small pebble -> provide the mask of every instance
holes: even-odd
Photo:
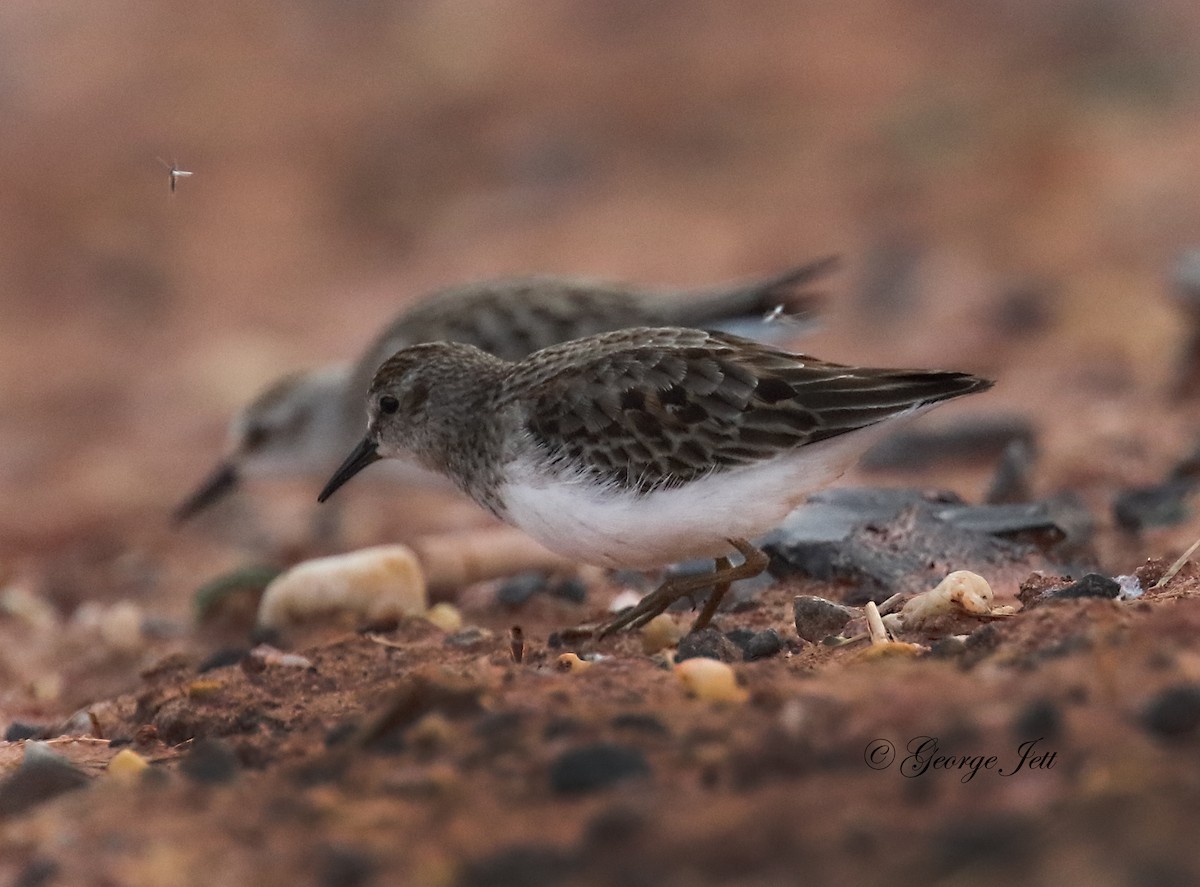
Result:
[[[249,565],[225,573],[206,583],[194,593],[193,606],[197,621],[201,623],[209,622],[224,612],[238,610],[244,607],[248,612],[265,589],[281,572],[277,566]]]
[[[675,667],[675,672],[686,692],[700,700],[718,702],[743,702],[748,696],[747,691],[738,685],[735,672],[728,664],[709,658],[699,657],[680,662]]]
[[[425,580],[417,557],[409,548],[399,545],[380,546],[304,562],[284,572],[267,587],[259,607],[258,625],[268,629],[284,629],[297,623],[333,613],[347,614],[353,621],[375,623],[424,613],[428,608]]]
[[[59,614],[51,603],[22,584],[12,584],[0,590],[0,614],[18,619],[33,629],[51,629],[59,624]]]
[[[750,639],[744,653],[745,661],[752,661],[772,657],[779,653],[782,649],[782,640],[777,632],[773,629],[766,629],[753,635]]]
[[[127,653],[135,652],[141,649],[143,645],[142,623],[143,615],[140,607],[130,601],[120,601],[103,609],[99,615],[97,625],[102,641],[110,648],[118,652]]]
[[[1114,578],[1120,588],[1119,598],[1126,601],[1135,600],[1142,597],[1145,592],[1140,580],[1136,575],[1119,575]]]
[[[308,658],[298,654],[287,653],[267,644],[260,644],[251,650],[244,659],[255,663],[259,663],[264,667],[270,666],[286,668],[315,669],[314,663]],[[252,666],[251,671],[255,670]]]
[[[206,699],[219,695],[225,687],[225,683],[221,680],[199,679],[188,684],[185,689],[186,695],[191,699]]]
[[[643,653],[647,655],[652,655],[664,649],[675,646],[679,643],[684,633],[682,628],[670,614],[662,613],[650,620],[640,631],[640,635]]]
[[[642,752],[636,748],[604,742],[599,742],[569,750],[560,755],[553,763],[550,770],[550,781],[553,791],[560,794],[574,795],[594,792],[631,779],[647,777],[651,774],[651,769]]]
[[[686,635],[679,642],[675,661],[680,662],[695,658],[704,658],[726,662],[741,661],[743,657],[742,650],[717,629],[709,627]]]
[[[1065,587],[1051,590],[1043,596],[1045,600],[1058,600],[1093,597],[1113,599],[1119,597],[1121,590],[1120,584],[1111,578],[1098,574],[1092,573],[1086,575],[1079,580]]]
[[[548,583],[546,576],[539,572],[533,572],[520,574],[505,581],[498,589],[496,595],[497,600],[501,605],[511,608],[517,608],[523,605],[535,595],[546,590]]]
[[[917,657],[927,652],[927,648],[917,644],[893,641],[887,641],[882,643],[872,644],[862,650],[858,657],[864,661],[885,659]]]
[[[180,762],[180,770],[193,781],[206,784],[218,784],[230,781],[237,775],[239,764],[235,753],[228,743],[217,739],[201,738],[193,743],[189,752]]]
[[[1029,702],[1015,717],[1012,730],[1015,738],[1021,742],[1036,739],[1044,739],[1051,742],[1055,741],[1062,734],[1062,713],[1059,705],[1051,700],[1042,698]]]
[[[576,604],[582,604],[586,602],[587,596],[587,583],[578,577],[571,577],[551,585],[549,592],[551,596]]]
[[[424,618],[429,622],[448,634],[461,630],[463,623],[463,618],[459,610],[451,604],[444,602],[439,602],[427,611]]]
[[[483,645],[492,646],[494,635],[488,630],[475,626],[469,626],[445,637],[444,643],[448,646],[460,648],[470,648]]]
[[[145,758],[130,749],[126,748],[120,751],[109,763],[106,771],[110,778],[122,784],[134,784],[140,780],[143,773],[148,769],[149,765]]]
[[[1142,723],[1148,731],[1167,739],[1179,739],[1195,735],[1200,727],[1200,685],[1187,684],[1170,687],[1160,692],[1149,702],[1142,715]]]
[[[560,671],[575,673],[581,672],[591,667],[593,663],[582,659],[576,654],[572,652],[568,652],[560,655],[556,661],[556,668]]]
[[[725,636],[740,649],[745,653],[748,647],[750,641],[756,633],[750,629],[740,628],[735,629],[725,632]]]
[[[226,647],[218,650],[205,659],[197,668],[197,673],[202,674],[219,668],[236,665],[242,661],[249,651],[245,648],[235,647]]]
[[[853,617],[854,613],[850,608],[816,596],[800,595],[793,599],[793,610],[796,629],[798,636],[809,642],[816,643],[831,635],[837,634]]]
[[[952,658],[967,652],[966,638],[958,635],[950,635],[939,638],[932,643],[930,649],[930,655],[935,658]]]
[[[43,742],[27,741],[22,762],[16,770],[0,782],[0,818],[21,814],[46,801],[66,792],[83,787],[89,783],[89,777]]]
[[[43,725],[14,721],[7,728],[4,735],[4,741],[9,742],[32,739],[36,740],[52,738],[53,734],[52,728]]]

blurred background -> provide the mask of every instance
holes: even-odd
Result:
[[[1025,411],[1042,435],[1037,492],[1075,488],[1103,503],[1117,484],[1153,481],[1190,445],[1193,411],[1164,397],[1187,326],[1170,290],[1173,262],[1200,234],[1200,7],[1182,0],[1005,0],[980,6],[921,0],[873,0],[851,5],[776,0],[734,4],[705,0],[550,0],[510,4],[462,2],[54,2],[0,5],[0,499],[0,558],[9,574],[79,560],[85,572],[179,540],[167,527],[169,512],[218,458],[230,414],[280,373],[353,356],[402,305],[437,286],[493,275],[535,272],[583,274],[663,285],[706,284],[780,269],[830,252],[843,255],[824,330],[801,345],[833,361],[954,367],[999,377],[998,390],[962,409]],[[104,594],[99,572],[69,595]],[[195,172],[169,193],[169,165]]]

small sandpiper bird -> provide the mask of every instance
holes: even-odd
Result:
[[[368,391],[368,432],[319,494],[322,502],[362,469],[383,457],[415,458],[425,468],[445,475],[478,504],[562,555],[600,566],[651,569],[689,558],[712,557],[717,562],[714,574],[673,578],[604,627],[602,634],[643,625],[681,597],[704,588],[714,588],[692,629],[708,624],[730,582],[762,573],[768,557],[748,541],[775,526],[814,489],[837,477],[898,420],[955,397],[987,389],[993,383],[965,373],[842,366],[791,353],[736,336],[682,328],[636,328],[597,335],[546,348],[512,363],[465,344],[435,343],[403,348],[380,367]],[[734,567],[727,556],[736,549],[745,560]]]
[[[355,364],[335,364],[282,378],[268,387],[230,422],[225,457],[175,512],[176,521],[185,521],[237,488],[245,478],[312,478],[321,483],[361,435],[363,402],[377,368],[397,350],[417,343],[443,341],[468,343],[507,360],[517,360],[545,346],[584,336],[625,327],[650,325],[721,326],[732,321],[761,322],[768,317],[798,318],[813,314],[817,297],[803,289],[835,268],[838,261],[831,256],[769,277],[702,290],[656,292],[620,284],[551,277],[512,278],[461,285],[433,293],[390,323]],[[395,480],[416,485],[445,485],[409,464],[392,472]],[[768,322],[760,324],[764,338],[781,331]]]

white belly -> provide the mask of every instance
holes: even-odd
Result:
[[[776,526],[814,490],[838,478],[879,435],[859,432],[787,453],[769,461],[710,475],[680,487],[643,494],[598,486],[581,476],[555,477],[537,474],[528,461],[510,464],[510,481],[501,492],[507,509],[506,520],[530,534],[548,548],[567,557],[602,566],[649,569],[690,558],[721,556],[732,551],[729,538],[755,538]]]

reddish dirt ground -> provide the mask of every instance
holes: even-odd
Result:
[[[723,705],[690,698],[665,663],[629,636],[574,647],[606,656],[578,674],[558,670],[551,634],[600,615],[616,587],[595,577],[583,605],[540,597],[516,611],[499,606],[492,585],[449,594],[480,635],[460,644],[420,619],[366,633],[317,626],[277,641],[310,660],[311,669],[252,662],[248,604],[198,624],[193,595],[207,581],[246,564],[283,564],[312,553],[310,486],[265,483],[207,520],[176,530],[168,514],[219,454],[226,419],[264,384],[285,371],[352,355],[398,308],[438,285],[505,273],[558,271],[665,285],[702,284],[770,271],[832,251],[844,256],[823,329],[796,345],[838,362],[952,367],[997,378],[994,391],[937,412],[926,427],[1003,414],[1025,416],[1038,437],[1031,496],[1077,495],[1097,521],[1091,548],[1101,573],[1158,576],[1200,533],[1193,517],[1135,535],[1116,528],[1110,506],[1124,488],[1159,483],[1200,441],[1196,392],[1173,396],[1177,354],[1190,333],[1170,278],[1178,255],[1200,242],[1200,14],[1191,3],[1001,3],[978,9],[911,0],[873,0],[854,9],[792,2],[417,4],[83,4],[1,9],[0,294],[0,723],[53,727],[50,746],[88,776],[80,789],[18,809],[0,789],[0,878],[34,885],[1014,883],[1189,884],[1200,878],[1193,831],[1200,812],[1200,571],[1191,565],[1139,601],[1070,600],[960,627],[966,647],[892,659],[800,641],[790,620],[794,594],[843,595],[845,587],[795,577],[774,582],[749,608],[717,617],[722,630],[776,628],[785,646],[775,657],[732,665],[748,698]],[[360,484],[345,491],[346,543],[360,545],[483,526],[473,510]],[[978,502],[995,466],[942,464],[915,473],[854,471],[847,482],[946,489]],[[917,738],[935,737],[942,753],[996,761],[976,772],[904,766]],[[122,748],[151,762],[146,776],[124,781],[106,770]],[[987,576],[1010,604],[1027,564]],[[13,780],[27,743],[0,742],[0,768]],[[512,663],[506,635],[519,622],[528,640],[525,662]],[[161,159],[195,171],[171,197]],[[628,778],[588,789],[589,765]],[[898,751],[886,768],[878,764],[882,739]],[[200,672],[222,650],[229,663]]]

